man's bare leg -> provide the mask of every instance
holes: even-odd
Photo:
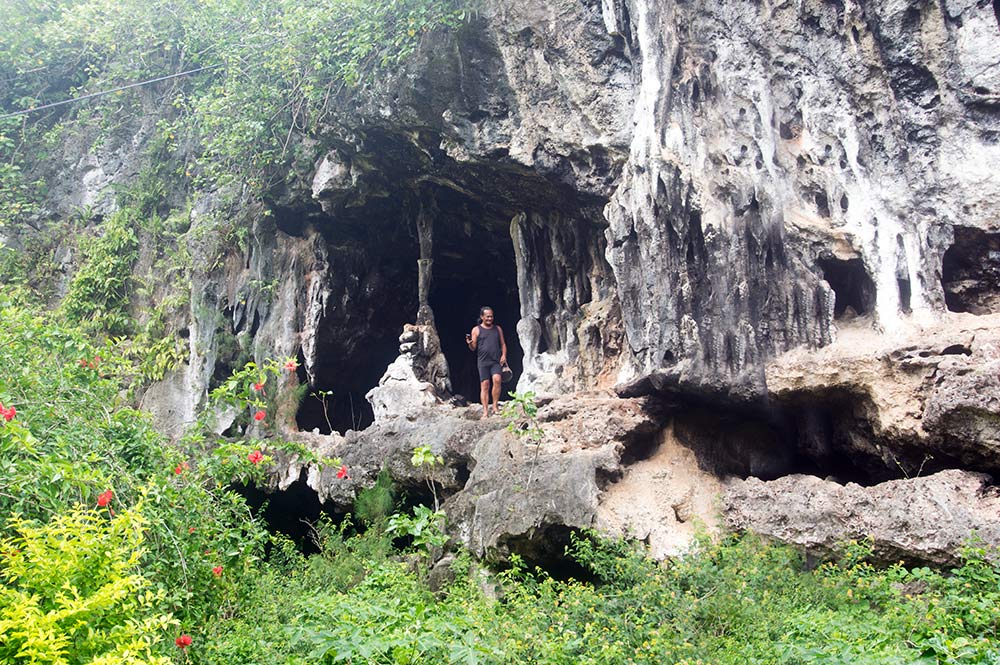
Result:
[[[489,415],[489,391],[490,381],[486,380],[481,382],[481,388],[480,397],[483,408],[483,418],[487,418]]]
[[[501,390],[501,375],[495,374],[492,377],[492,390],[493,414],[499,414],[498,404]]]

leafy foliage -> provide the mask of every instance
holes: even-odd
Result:
[[[407,534],[420,554],[443,544],[442,515],[425,506],[394,518],[389,534],[375,528],[354,536],[350,520],[319,525],[321,553],[307,558],[285,539],[268,535],[231,484],[263,482],[264,467],[276,452],[307,453],[275,439],[214,440],[205,430],[194,430],[180,449],[165,445],[141,414],[126,406],[112,359],[77,330],[6,300],[0,306],[0,403],[17,411],[9,420],[0,415],[0,511],[16,517],[0,527],[0,568],[7,586],[0,591],[1,650],[4,662],[42,662],[63,645],[97,662],[131,647],[136,662],[241,663],[623,663],[996,663],[1000,655],[1000,574],[993,553],[971,543],[962,565],[952,571],[871,565],[869,545],[854,543],[838,561],[806,571],[800,553],[746,536],[701,541],[691,553],[665,564],[651,561],[632,545],[586,533],[575,536],[566,554],[586,570],[589,581],[555,579],[512,558],[510,569],[493,578],[502,593],[492,594],[466,552],[456,554],[454,581],[433,593],[428,586],[425,555],[402,558],[391,548],[393,534]],[[215,398],[247,411],[271,406],[253,385],[272,388],[295,368],[271,361],[249,365],[221,385]],[[193,644],[182,652],[170,642],[180,633],[191,635]],[[430,447],[417,453],[421,468],[438,462]]]
[[[109,519],[93,510],[74,509],[41,526],[14,518],[7,528],[16,534],[0,542],[0,576],[6,584],[0,587],[0,658],[5,663],[108,663],[164,665],[170,661],[153,653],[164,632],[175,622],[162,609],[163,592],[153,592],[151,582],[139,572],[144,524],[140,510],[122,512]]]
[[[114,215],[100,227],[102,232],[98,237],[84,240],[81,244],[81,252],[85,258],[70,284],[68,292],[62,304],[62,310],[71,321],[88,323],[92,329],[114,335],[128,332],[130,325],[128,310],[129,297],[132,284],[132,267],[138,256],[138,241],[135,230],[135,221],[131,209],[125,208]]]
[[[197,164],[185,156],[179,166],[178,175],[201,184],[241,183],[258,192],[283,173],[274,167],[288,162],[293,136],[310,133],[327,121],[343,98],[373,81],[374,76],[405,61],[429,31],[456,28],[470,11],[453,0],[224,0],[207,4],[193,0],[61,0],[53,2],[7,3],[0,9],[0,92],[0,111],[20,110],[90,92],[183,72],[192,74],[44,114],[0,121],[0,209],[9,220],[30,218],[39,191],[23,175],[44,157],[43,144],[58,145],[59,137],[80,126],[98,127],[98,141],[106,140],[135,120],[152,103],[172,109],[158,127],[157,136],[178,146],[196,144]]]
[[[387,470],[383,469],[379,473],[373,486],[359,491],[354,504],[354,512],[364,523],[376,527],[384,522],[392,512],[395,504],[395,489],[392,477]]]

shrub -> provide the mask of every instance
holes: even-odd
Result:
[[[17,534],[0,542],[0,574],[6,585],[0,588],[0,663],[42,663],[167,664],[170,660],[153,655],[166,630],[176,622],[158,609],[164,596],[152,590],[150,581],[140,573],[144,522],[140,510],[123,511],[112,517],[94,510],[74,509],[42,525],[19,519],[12,519],[8,528]]]

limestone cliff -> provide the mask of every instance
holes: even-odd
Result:
[[[457,534],[478,549],[540,542],[565,528],[595,525],[644,537],[664,553],[677,546],[698,516],[712,523],[719,484],[805,472],[868,484],[947,469],[1000,472],[1000,166],[1000,19],[995,2],[866,0],[659,2],[648,0],[485,0],[478,13],[454,34],[429,36],[411,61],[315,135],[295,137],[301,154],[281,187],[243,213],[252,220],[251,242],[219,261],[196,261],[192,279],[189,363],[146,393],[146,404],[173,433],[192,417],[214,373],[228,369],[219,341],[228,335],[255,357],[298,355],[304,365],[298,380],[335,394],[332,434],[313,399],[283,412],[284,434],[341,453],[357,471],[346,487],[314,469],[302,476],[326,501],[342,507],[385,463],[404,484],[415,477],[404,461],[413,446],[429,444],[450,460],[443,486]],[[463,339],[482,304],[492,304],[508,338],[518,388],[544,395],[543,443],[529,450],[497,424],[474,422],[478,385]],[[90,154],[62,178],[62,201],[97,200],[95,189],[128,176],[120,154]],[[214,192],[195,203],[191,223],[219,206]],[[780,500],[781,495],[733,491],[729,502]],[[286,487],[301,471],[291,461],[274,480]],[[194,256],[215,256],[200,240]]]

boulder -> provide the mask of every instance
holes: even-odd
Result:
[[[850,540],[871,539],[877,556],[884,562],[903,561],[947,565],[959,563],[962,548],[974,540],[992,547],[1000,547],[1000,491],[986,474],[951,470],[924,477],[890,481],[867,488],[851,483],[845,485],[813,476],[797,474],[767,482],[754,478],[729,483],[722,498],[722,512],[726,526],[736,530],[749,530],[780,541],[797,545],[818,556],[828,556]]]

